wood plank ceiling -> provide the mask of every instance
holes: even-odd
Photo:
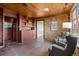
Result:
[[[65,13],[69,13],[74,4],[72,3],[66,3],[68,4],[64,3],[15,3],[17,4],[8,3],[4,4],[6,3],[2,4],[0,4],[3,8],[6,8],[14,11],[23,15],[25,15],[29,17],[36,18],[41,17],[45,17],[57,15]],[[48,8],[48,11],[43,10],[46,8]]]

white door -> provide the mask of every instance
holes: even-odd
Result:
[[[43,33],[44,29],[44,22],[42,21],[37,21],[37,40],[38,38],[41,42],[43,40],[44,32]]]

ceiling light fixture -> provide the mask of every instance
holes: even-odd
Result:
[[[46,8],[45,7],[44,11],[48,11],[50,9]]]

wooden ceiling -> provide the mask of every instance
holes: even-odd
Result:
[[[52,16],[66,13],[69,13],[74,4],[72,3],[3,3],[5,4],[0,4],[0,6],[3,6],[1,7],[6,8],[14,11],[23,15],[25,15],[29,17],[35,18],[42,17]],[[45,7],[46,8],[50,9],[48,11],[44,11]]]

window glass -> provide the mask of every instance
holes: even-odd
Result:
[[[72,35],[77,35],[78,29],[78,23],[77,12],[77,7],[73,10],[72,15]]]
[[[77,13],[78,21],[77,20],[78,26],[78,36],[79,34],[79,5],[78,3],[77,9]]]
[[[74,9],[72,15],[73,13],[72,17],[73,15],[72,19],[75,19],[76,17],[76,8]]]

